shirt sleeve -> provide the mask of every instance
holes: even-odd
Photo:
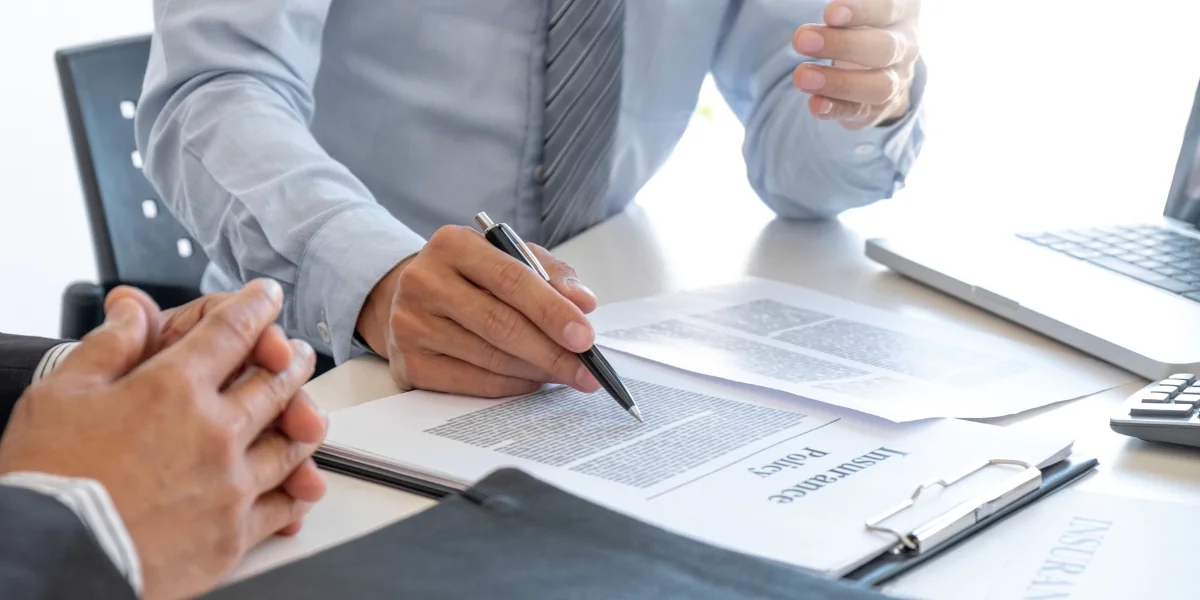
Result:
[[[100,546],[140,597],[143,590],[143,581],[140,559],[130,536],[108,493],[100,483],[90,479],[65,477],[41,473],[18,472],[0,475],[0,485],[23,488],[50,496],[63,503],[80,519],[93,535]]]
[[[713,76],[725,99],[747,129],[743,149],[750,183],[763,201],[780,216],[792,218],[830,218],[844,211],[886,199],[901,189],[923,143],[923,95],[927,71],[923,62],[919,63],[910,98],[910,109],[903,118],[887,126],[851,131],[832,121],[818,120],[808,110],[809,95],[794,88],[791,74],[800,63],[815,60],[796,53],[791,44],[795,29],[805,23],[821,23],[826,2],[811,0],[780,2],[772,0],[746,0],[732,3],[714,60]]]
[[[331,0],[154,0],[155,34],[135,126],[146,173],[172,212],[203,246],[209,258],[227,274],[242,282],[266,275],[283,284],[287,298],[282,313],[282,324],[293,335],[309,340],[341,362],[369,350],[353,340],[356,321],[365,299],[376,283],[405,257],[419,250],[425,241],[378,204],[364,184],[323,150],[309,129],[314,110],[313,86],[319,66],[324,25]]]

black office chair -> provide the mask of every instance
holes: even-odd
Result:
[[[124,283],[144,290],[164,309],[175,307],[200,297],[199,285],[208,260],[202,249],[161,203],[153,187],[142,171],[142,159],[136,148],[133,119],[141,92],[150,50],[150,36],[142,36],[57,51],[56,63],[91,230],[100,282],[76,282],[64,291],[60,335],[65,339],[78,339],[104,321],[103,299],[110,290]],[[320,375],[335,366],[331,357],[318,353],[315,375]]]
[[[150,37],[144,36],[61,50],[56,53],[56,63],[91,230],[99,277],[99,283],[82,282],[69,285],[63,297],[61,335],[68,339],[78,339],[103,321],[103,298],[108,291],[121,284],[135,285],[148,293],[164,308],[174,307],[199,297],[199,282],[208,261],[201,248],[162,205],[154,189],[141,170],[141,157],[136,148],[133,120],[149,56]]]

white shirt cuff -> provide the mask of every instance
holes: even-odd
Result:
[[[90,531],[106,554],[131,585],[138,597],[143,593],[143,582],[140,559],[130,536],[108,493],[98,481],[84,478],[72,478],[41,473],[15,472],[0,476],[0,485],[24,488],[51,496],[71,509]]]
[[[47,351],[35,369],[33,375],[32,383],[36,383],[47,376],[54,371],[57,367],[79,344],[79,342],[69,342],[60,344]]]

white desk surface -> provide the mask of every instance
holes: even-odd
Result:
[[[763,210],[728,210],[714,218],[706,205],[691,214],[637,206],[558,248],[555,254],[574,265],[603,303],[724,283],[748,274],[810,287],[840,297],[919,318],[943,321],[1033,344],[1052,345],[1051,341],[887,271],[863,257],[863,231],[878,228],[860,214],[848,220],[855,228],[838,223],[800,223],[775,220]],[[1085,398],[990,422],[1011,427],[1074,433],[1077,453],[1100,458],[1100,470],[1078,485],[1095,491],[1200,504],[1200,450],[1149,444],[1111,432],[1107,420],[1110,410],[1139,387],[1140,383]],[[307,518],[303,532],[292,538],[274,538],[251,553],[234,576],[241,577],[302,557],[412,515],[434,504],[430,499],[329,473],[329,493]],[[383,361],[363,359],[346,364],[309,384],[306,389],[326,410],[337,410],[396,393]]]

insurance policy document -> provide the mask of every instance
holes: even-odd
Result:
[[[737,283],[602,306],[589,317],[598,334],[597,344],[697,373],[788,392],[795,395],[872,414],[897,422],[936,417],[985,418],[1002,416],[1103,391],[1135,380],[1133,375],[1073,351],[1041,349],[947,325],[897,315],[788,284],[760,279],[747,279]]]
[[[604,393],[583,394],[562,386],[519,398],[499,401],[416,391],[335,412],[323,451],[461,490],[501,467],[515,467],[575,494],[640,520],[714,544],[839,576],[896,544],[894,536],[867,531],[864,523],[911,496],[918,485],[972,470],[988,459],[1007,458],[1044,466],[1068,455],[1071,441],[1018,432],[983,424],[943,419],[901,424],[797,399],[779,392],[710,379],[625,356],[610,357],[642,409],[647,421],[640,424]],[[971,476],[963,483],[925,497],[917,508],[887,523],[904,531],[993,486],[1021,473],[1020,467],[996,466]]]

